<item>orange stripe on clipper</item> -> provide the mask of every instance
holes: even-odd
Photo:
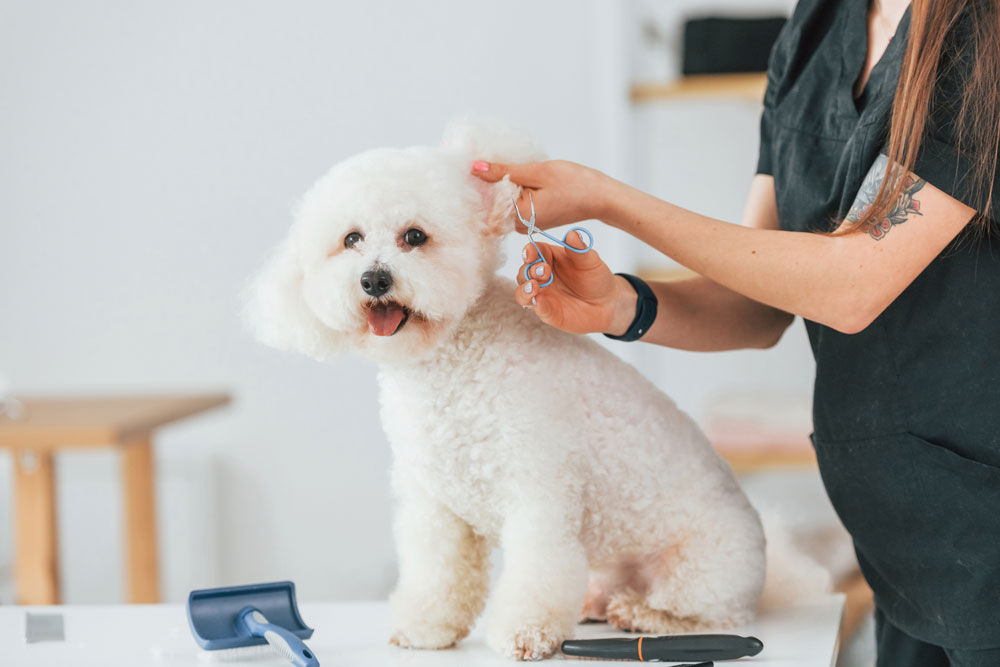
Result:
[[[642,653],[642,644],[643,638],[641,635],[638,639],[637,645],[638,655],[638,660],[640,661],[644,661]]]

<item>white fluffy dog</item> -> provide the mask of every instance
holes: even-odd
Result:
[[[466,635],[484,607],[489,585],[489,556],[494,546],[502,546],[504,569],[492,598],[486,641],[505,656],[535,660],[552,654],[582,617],[607,620],[617,627],[659,633],[738,625],[753,619],[764,582],[765,542],[759,518],[696,424],[633,368],[590,340],[549,327],[514,302],[512,281],[494,275],[501,264],[500,240],[514,228],[512,198],[519,190],[507,180],[489,185],[468,174],[472,158],[516,162],[538,159],[541,154],[521,135],[466,123],[453,125],[439,148],[379,149],[345,160],[320,179],[305,196],[286,242],[252,283],[248,314],[258,336],[269,344],[324,359],[350,348],[379,362],[383,424],[395,455],[391,481],[399,502],[396,523],[400,578],[392,599],[392,642],[408,648],[447,648]]]

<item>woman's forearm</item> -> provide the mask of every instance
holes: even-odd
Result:
[[[828,301],[844,296],[829,288],[832,277],[825,257],[829,252],[832,239],[812,234],[748,228],[703,216],[666,202],[619,182],[615,182],[604,218],[606,222],[627,232],[692,270],[740,294],[783,311],[831,324],[831,314],[850,308],[834,309]]]
[[[617,181],[611,181],[604,196],[605,206],[601,213],[606,222],[629,233],[694,271],[727,288],[760,303],[822,323],[844,332],[853,332],[865,327],[873,310],[888,305],[876,303],[869,291],[857,285],[858,276],[848,268],[849,253],[845,251],[845,237],[831,237],[817,234],[749,228],[700,215],[661,200]]]
[[[692,351],[718,351],[751,348],[767,348],[775,345],[793,319],[792,315],[747,298],[700,275],[689,279],[648,283],[658,298],[657,318],[642,341],[674,348]]]

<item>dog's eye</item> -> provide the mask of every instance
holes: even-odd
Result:
[[[344,248],[350,248],[352,247],[363,239],[362,235],[358,232],[351,232],[345,237],[344,242]]]
[[[411,246],[419,246],[424,244],[427,240],[427,235],[421,230],[417,228],[412,228],[406,231],[403,238],[406,243]]]

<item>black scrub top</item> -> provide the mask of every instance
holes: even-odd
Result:
[[[852,535],[862,570],[875,592],[876,602],[892,623],[919,639],[951,648],[1000,647],[1000,244],[995,234],[984,239],[961,235],[864,331],[850,336],[809,320],[805,322],[816,361],[813,438],[824,483],[839,516]],[[762,122],[758,173],[773,174],[781,228],[798,232],[831,231],[846,215],[871,164],[886,149],[887,127],[909,29],[909,10],[872,73],[861,98],[855,101],[852,88],[862,69],[867,51],[867,0],[801,0],[772,50]],[[961,70],[958,66],[936,86],[924,146],[913,171],[939,189],[981,211],[982,205],[967,192],[953,136],[954,107],[948,104]]]

